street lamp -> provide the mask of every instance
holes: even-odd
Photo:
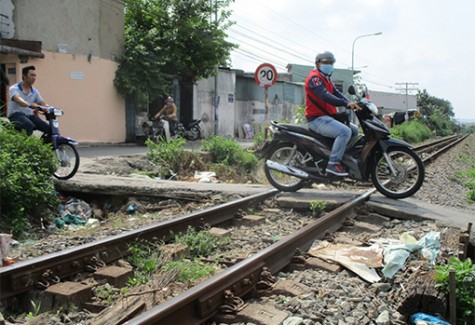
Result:
[[[354,50],[355,42],[359,39],[365,37],[381,35],[383,33],[381,32],[377,32],[377,33],[361,35],[355,38],[352,45],[352,63],[351,67],[352,77],[352,81],[353,83],[354,73]],[[353,121],[353,111],[351,111],[351,121]]]
[[[361,35],[355,38],[352,45],[352,75],[354,72],[354,48],[356,40],[357,40],[364,37],[375,36],[380,35],[383,33],[381,32],[377,32],[377,33]]]

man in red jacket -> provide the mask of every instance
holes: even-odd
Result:
[[[331,52],[326,51],[317,55],[315,63],[317,67],[310,72],[305,82],[306,102],[306,116],[310,129],[326,137],[335,139],[333,145],[326,171],[337,176],[348,176],[348,174],[341,165],[341,160],[345,151],[346,146],[352,137],[358,136],[358,129],[356,125],[350,123],[348,127],[331,116],[337,113],[336,106],[342,106],[351,109],[359,109],[356,103],[348,100],[334,85],[331,79],[335,57]]]

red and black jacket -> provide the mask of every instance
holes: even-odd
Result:
[[[324,76],[321,72],[314,68],[309,74],[305,82],[306,102],[306,118],[312,120],[319,116],[328,115],[332,115],[337,113],[337,106],[346,106],[349,102],[335,87],[333,83],[329,77]]]

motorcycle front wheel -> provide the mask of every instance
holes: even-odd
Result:
[[[79,161],[80,163],[79,155],[75,146],[69,143],[64,143],[57,146],[59,147],[55,150],[55,154],[58,160],[58,167],[54,173],[54,177],[58,179],[65,180],[69,179],[74,176],[77,171],[79,167]]]
[[[191,129],[185,132],[185,138],[191,141],[193,141],[197,140],[201,138],[201,133],[200,129],[196,127],[192,127]]]
[[[270,160],[277,163],[292,167],[300,168],[304,159],[305,153],[295,148],[293,144],[289,143],[279,143],[265,156],[266,160]],[[266,177],[270,184],[280,191],[291,192],[299,191],[305,184],[305,180],[284,173],[270,168],[266,164],[264,167]]]
[[[387,154],[394,169],[395,174],[391,170],[390,166],[384,155],[380,155],[371,169],[371,173],[372,181],[377,190],[389,198],[398,199],[409,197],[419,190],[423,183],[425,174],[424,165],[420,157],[413,150],[402,147],[400,148],[392,148],[388,149]]]

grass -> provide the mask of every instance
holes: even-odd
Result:
[[[471,165],[469,169],[458,172],[456,176],[464,185],[467,189],[466,195],[469,203],[474,204],[475,202],[475,158],[472,154],[466,153],[462,153],[457,159],[462,163],[467,165]],[[467,151],[471,153],[475,152],[475,144],[471,144],[467,143],[466,146]]]
[[[212,254],[217,248],[224,245],[229,242],[229,238],[221,238],[213,235],[207,231],[198,231],[189,226],[186,233],[182,234],[182,233],[175,235],[175,242],[183,244],[187,246],[190,252],[190,255],[194,257],[199,257],[208,256]]]
[[[163,270],[169,271],[178,270],[178,274],[176,280],[185,283],[192,283],[200,279],[213,275],[215,271],[218,267],[217,263],[203,263],[197,259],[191,260],[183,259],[176,261],[171,261],[167,263],[163,266]]]

